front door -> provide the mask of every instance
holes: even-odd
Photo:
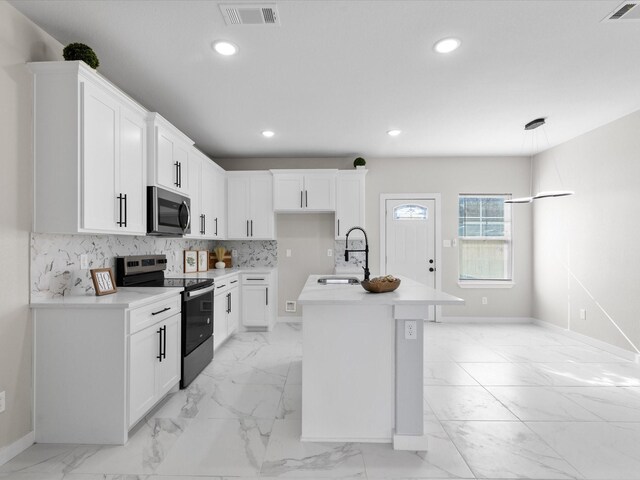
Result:
[[[385,273],[393,275],[399,275],[407,277],[429,286],[437,288],[436,284],[435,231],[435,199],[427,199],[407,198],[405,199],[386,199],[385,204],[386,217],[385,228],[385,237],[386,250]],[[429,307],[429,320],[435,320],[434,307]]]

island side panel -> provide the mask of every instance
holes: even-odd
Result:
[[[420,319],[396,319],[396,415],[395,419],[396,427],[395,435],[423,435],[424,429],[423,421],[424,409],[423,372],[424,330],[424,320]],[[416,325],[416,339],[405,339],[405,325],[406,321],[414,321]]]
[[[303,320],[302,441],[344,441],[391,442],[394,428],[395,394],[395,325],[391,306],[379,305],[304,305]]]

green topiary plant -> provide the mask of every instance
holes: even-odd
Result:
[[[81,60],[94,69],[96,69],[99,65],[99,61],[94,51],[87,45],[80,43],[71,43],[64,48],[63,53],[64,60],[73,61]]]
[[[359,157],[355,159],[353,163],[354,167],[363,166],[367,165],[366,164],[365,158]]]

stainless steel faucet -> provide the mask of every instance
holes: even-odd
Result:
[[[349,253],[358,252],[365,252],[365,267],[363,267],[364,271],[364,280],[369,280],[370,276],[368,261],[369,248],[367,235],[364,229],[360,227],[356,226],[349,229],[346,234],[345,243],[345,261],[348,262],[349,260]],[[349,234],[354,230],[360,230],[364,234],[365,242],[365,249],[354,249],[348,250],[348,242]]]

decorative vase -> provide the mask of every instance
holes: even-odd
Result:
[[[215,268],[218,269],[223,269],[227,267],[223,261],[219,261],[215,263]]]

